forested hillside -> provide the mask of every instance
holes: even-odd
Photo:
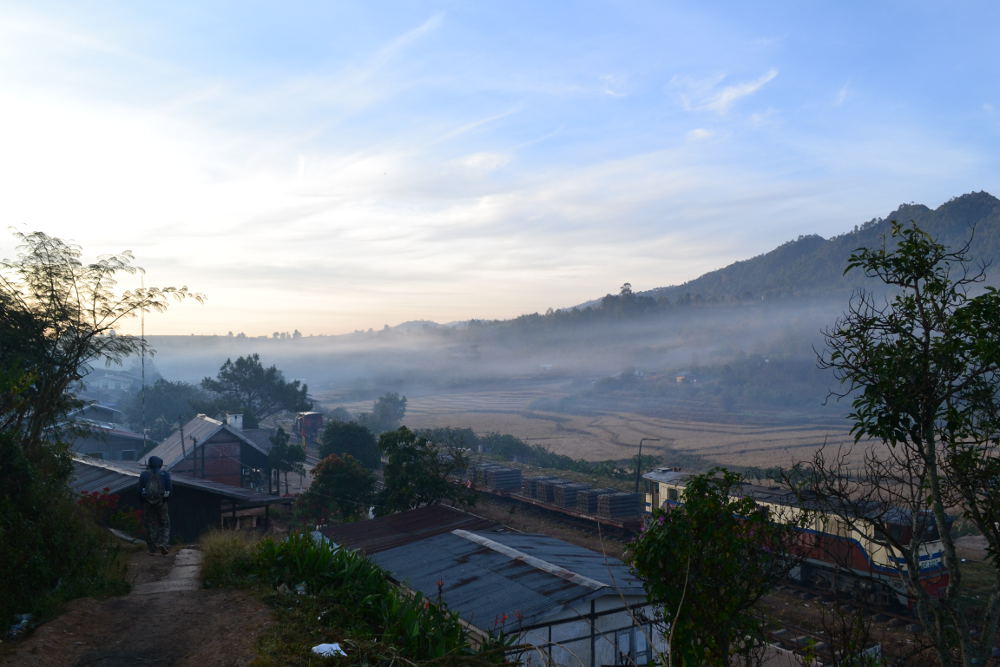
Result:
[[[844,276],[843,271],[849,254],[858,247],[877,247],[887,235],[892,221],[903,223],[913,222],[948,247],[959,247],[971,240],[971,255],[977,260],[991,262],[1000,257],[1000,201],[985,191],[959,196],[933,210],[921,204],[904,204],[884,218],[876,218],[857,226],[851,231],[829,239],[814,235],[802,236],[762,255],[735,263],[680,285],[648,290],[641,295],[676,303],[691,300],[715,302],[781,298],[791,296],[818,296],[844,293],[866,283],[860,274]]]

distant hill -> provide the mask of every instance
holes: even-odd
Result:
[[[879,246],[889,233],[891,221],[914,222],[939,241],[952,248],[960,247],[972,238],[970,254],[973,259],[996,265],[1000,257],[1000,200],[985,191],[956,197],[934,210],[920,204],[904,204],[884,218],[873,219],[844,234],[828,239],[815,235],[807,235],[786,243],[769,252],[705,274],[683,284],[644,291],[640,294],[677,303],[686,300],[720,302],[779,299],[784,297],[837,295],[865,283],[860,273],[842,274],[849,256],[856,248]]]

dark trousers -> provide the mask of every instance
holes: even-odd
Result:
[[[146,540],[149,551],[153,551],[158,547],[169,547],[170,531],[170,520],[167,501],[156,504],[144,503],[144,521],[146,532]]]

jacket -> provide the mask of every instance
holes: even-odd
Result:
[[[140,497],[145,501],[146,486],[152,474],[160,474],[164,493],[163,494],[164,501],[169,499],[172,489],[170,472],[158,468],[143,471],[140,475],[138,485]]]

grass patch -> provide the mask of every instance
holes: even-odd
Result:
[[[254,574],[256,550],[260,540],[259,536],[244,531],[224,530],[214,530],[201,537],[200,546],[203,556],[202,572],[201,573],[203,585],[207,588],[222,587],[245,587],[255,585]]]

